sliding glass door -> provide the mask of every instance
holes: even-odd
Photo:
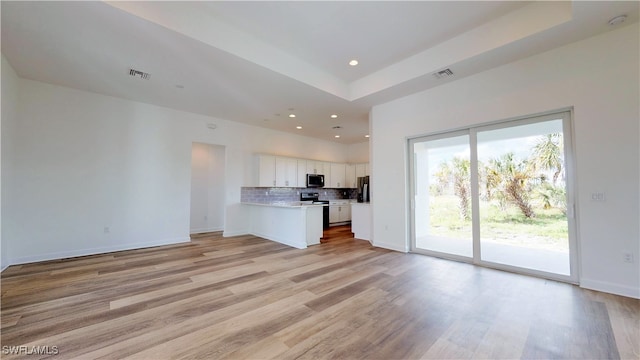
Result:
[[[412,251],[471,262],[478,264],[568,281],[575,281],[575,252],[570,175],[570,112],[563,112],[544,116],[473,128],[448,134],[441,134],[409,140],[411,184]]]
[[[479,210],[481,261],[502,264],[568,276],[570,275],[569,236],[569,227],[567,215],[567,203],[563,121],[562,116],[554,119],[508,126],[496,126],[477,129],[476,135],[480,201]]]
[[[444,137],[432,137],[412,143],[412,148],[415,172],[414,181],[415,186],[413,199],[415,219],[415,248],[423,250],[471,258],[473,254],[470,191],[470,152],[468,132],[453,134],[449,134]]]

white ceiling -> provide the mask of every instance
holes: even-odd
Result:
[[[269,1],[247,2],[225,1],[201,2],[2,2],[2,52],[21,77],[289,132],[347,144],[367,141],[369,107],[470,75],[612,29],[606,21],[623,13],[629,17],[622,27],[638,21],[639,3],[611,1],[599,2],[432,1],[276,2]],[[130,67],[150,73],[149,81],[128,76]],[[438,80],[431,74],[449,67],[455,75]],[[347,64],[353,57],[361,63],[355,68]],[[296,119],[289,118],[288,113],[296,113]]]

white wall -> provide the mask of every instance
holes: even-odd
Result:
[[[376,187],[376,195],[373,199],[373,244],[403,251],[408,250],[407,169],[407,137],[438,132],[569,107],[574,107],[574,131],[577,179],[578,238],[581,261],[580,284],[584,287],[640,298],[640,230],[638,226],[640,215],[638,200],[640,196],[639,87],[639,30],[638,23],[572,44],[385,104],[374,107],[371,114],[372,142],[372,187]],[[591,202],[591,192],[606,192],[606,202]],[[636,261],[632,264],[622,262],[625,251],[632,252]]]
[[[225,147],[199,143],[193,143],[192,147],[191,170],[190,234],[217,231],[224,230],[225,189]]]
[[[2,230],[12,264],[184,241],[188,241],[190,228],[191,152],[193,142],[225,146],[225,235],[243,234],[247,231],[243,209],[239,204],[241,186],[250,186],[253,178],[253,153],[266,152],[286,156],[315,158],[327,161],[346,162],[346,147],[339,144],[204,116],[23,79],[19,79],[17,106],[18,121],[14,130],[2,129],[2,143],[11,138],[14,145],[11,158],[2,160],[3,175],[6,171],[5,160],[13,164],[11,185],[2,182],[3,190],[11,194],[10,198],[3,197]],[[207,129],[207,123],[217,123],[217,130]]]
[[[1,106],[0,129],[0,159],[1,157],[0,177],[0,270],[4,270],[9,265],[10,251],[8,244],[8,238],[2,235],[5,229],[2,226],[2,214],[5,213],[5,203],[10,196],[9,189],[11,183],[10,175],[13,174],[13,162],[11,161],[13,150],[14,139],[6,135],[14,133],[17,116],[18,77],[14,70],[7,61],[3,55],[1,61]]]
[[[369,141],[359,143],[353,144],[347,146],[347,157],[346,161],[349,163],[369,163]]]

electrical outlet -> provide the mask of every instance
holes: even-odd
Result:
[[[626,253],[623,253],[623,259],[625,263],[632,263],[634,262],[634,258],[632,253],[628,252],[624,252]]]
[[[103,230],[105,234],[111,233],[110,232],[110,228],[107,226],[105,226]]]

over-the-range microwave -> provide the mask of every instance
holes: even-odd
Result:
[[[324,175],[320,174],[307,174],[306,181],[306,187],[309,188],[319,188],[324,187]]]

